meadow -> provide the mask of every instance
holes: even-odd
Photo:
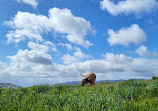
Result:
[[[158,82],[157,78],[153,78],[153,80],[136,80],[132,79],[127,81],[115,83],[99,83],[94,86],[90,87],[82,87],[79,85],[75,85],[71,86],[67,85],[56,85],[52,86],[47,84],[42,85],[38,85],[30,87],[19,87],[18,89],[8,88],[3,88],[5,89],[0,88],[0,110],[3,111],[58,111],[158,111]]]

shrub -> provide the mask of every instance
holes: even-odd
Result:
[[[154,76],[153,75],[152,80],[158,80],[158,77]]]

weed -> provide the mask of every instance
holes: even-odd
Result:
[[[82,87],[78,85],[73,86],[65,85],[56,85],[52,86],[47,84],[43,85],[38,85],[31,87],[19,87],[18,89],[8,88],[3,88],[5,89],[0,88],[0,110],[4,111],[13,110],[27,110],[48,111],[52,110],[57,111],[108,111],[130,111],[128,110],[135,111],[154,111],[158,110],[158,81],[156,80],[153,82],[148,83],[144,81],[136,80],[132,79],[124,82],[114,83],[101,83],[96,85],[92,87]]]

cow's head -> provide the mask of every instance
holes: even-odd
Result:
[[[85,83],[86,85],[89,81],[89,79],[88,78],[84,78],[82,81],[82,82],[81,86],[85,86]]]

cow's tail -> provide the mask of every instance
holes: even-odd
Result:
[[[80,73],[82,77],[87,77],[82,75],[84,74],[82,73]]]

